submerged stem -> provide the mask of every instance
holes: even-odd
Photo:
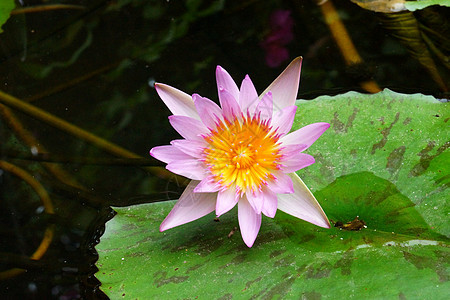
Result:
[[[56,128],[88,142],[101,149],[116,156],[128,158],[142,158],[141,156],[93,134],[60,118],[53,115],[35,106],[25,102],[0,90],[0,102],[6,105],[19,110]],[[170,172],[160,167],[144,167],[144,169],[162,178],[172,178],[174,175]]]

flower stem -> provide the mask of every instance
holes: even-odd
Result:
[[[324,17],[324,21],[328,26],[335,41],[347,65],[352,65],[362,63],[363,61],[355,47],[352,41],[331,0],[326,0],[324,1],[319,1],[317,3],[321,10]],[[367,80],[360,83],[361,87],[368,92],[372,93],[376,93],[382,90],[374,80]]]

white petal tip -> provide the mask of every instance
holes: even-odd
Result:
[[[276,214],[276,210],[275,213],[264,213],[265,216],[270,218],[274,218]]]
[[[224,72],[225,71],[224,68],[219,65],[216,67],[216,72]]]
[[[160,226],[159,231],[162,232],[166,230],[170,228],[166,228],[168,227],[163,225],[165,224],[163,222]]]
[[[248,243],[244,241],[245,244],[250,248],[253,246],[254,242],[252,243]]]
[[[317,222],[311,223],[313,224],[320,227],[328,229],[332,228],[331,227],[331,225],[328,219],[323,219]]]
[[[250,249],[253,246],[256,239],[256,237],[253,239],[248,239],[250,238],[244,239],[243,235],[242,237],[244,242]]]

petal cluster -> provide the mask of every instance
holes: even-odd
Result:
[[[215,69],[220,106],[209,99],[196,94],[190,96],[170,86],[159,83],[155,84],[158,94],[173,114],[169,118],[170,123],[183,139],[171,141],[171,145],[155,147],[149,152],[152,156],[166,163],[169,171],[193,179],[189,184],[172,210],[160,226],[161,231],[195,220],[215,210],[217,216],[224,214],[237,204],[239,224],[242,237],[248,247],[252,247],[260,228],[262,214],[273,219],[278,209],[319,226],[329,228],[328,219],[314,197],[295,172],[314,163],[312,156],[302,152],[314,143],[330,125],[326,123],[314,123],[290,133],[297,107],[294,105],[298,88],[301,64],[301,57],[293,61],[279,77],[259,97],[249,75],[246,76],[239,87],[225,69],[219,66]]]

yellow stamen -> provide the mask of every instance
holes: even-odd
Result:
[[[235,184],[237,191],[242,192],[259,190],[269,180],[274,178],[273,171],[278,169],[281,156],[277,135],[265,121],[261,121],[258,115],[252,118],[243,116],[240,119],[236,118],[232,121],[218,121],[217,128],[204,138],[210,145],[204,149],[204,160],[214,178],[218,182],[224,187],[229,187]]]

